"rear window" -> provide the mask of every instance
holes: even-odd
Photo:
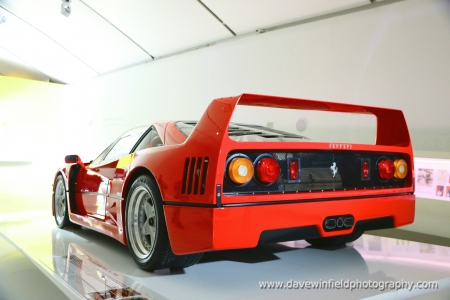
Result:
[[[234,140],[239,141],[278,141],[292,141],[307,140],[307,138],[303,136],[259,125],[236,123],[233,122],[229,124],[228,133],[229,137]]]
[[[197,123],[197,121],[179,121],[175,123],[176,127],[187,137],[191,134],[194,128]]]
[[[303,136],[281,131],[274,129],[258,125],[248,124],[234,123],[230,123],[228,129],[228,134],[231,139],[238,141],[264,141],[268,140],[277,141],[295,141],[308,139]],[[180,131],[187,137],[191,134],[193,130],[197,123],[196,121],[180,121],[175,124]]]

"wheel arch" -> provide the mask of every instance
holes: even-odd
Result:
[[[158,183],[155,176],[153,174],[148,168],[140,166],[133,169],[131,172],[127,177],[124,184],[122,192],[123,204],[121,207],[122,223],[121,225],[124,230],[123,229],[124,235],[124,240],[126,244],[127,238],[127,234],[125,229],[126,223],[126,204],[129,192],[134,182],[139,176],[143,175],[147,175],[151,177],[156,183],[158,187],[158,189],[161,195],[161,191]]]
[[[197,253],[185,255],[177,255],[173,253],[170,237],[167,227],[166,216],[164,208],[164,199],[160,195],[161,199],[155,199],[154,205],[157,206],[161,205],[161,210],[155,208],[155,214],[161,217],[157,222],[165,228],[158,227],[158,238],[154,237],[153,242],[157,241],[152,252],[149,252],[148,256],[143,252],[136,250],[136,243],[128,239],[128,234],[126,226],[124,226],[124,236],[126,244],[129,248],[134,260],[141,269],[152,271],[159,269],[170,268],[183,268],[188,267],[198,262],[202,258],[202,253]],[[122,224],[126,225],[126,209],[129,194],[130,196],[135,192],[130,190],[133,184],[140,176],[145,175],[150,178],[139,183],[136,188],[142,188],[142,184],[149,185],[150,191],[158,192],[161,194],[161,187],[157,180],[155,175],[145,166],[141,166],[131,170],[126,179],[122,191],[123,198],[121,207],[122,215]],[[130,234],[134,235],[136,231],[131,229]],[[142,255],[137,255],[138,251]],[[135,201],[136,197],[131,200]],[[154,195],[154,198],[159,196]],[[133,209],[137,207],[135,205]]]
[[[140,166],[141,167],[134,168],[131,172],[127,177],[125,181],[122,193],[122,198],[123,196],[124,201],[127,201],[128,194],[131,187],[133,183],[139,176],[143,175],[147,175],[149,176],[157,182],[156,178],[153,174],[148,168]],[[158,190],[159,188],[159,184],[158,186]]]

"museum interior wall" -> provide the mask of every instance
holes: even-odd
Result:
[[[3,76],[0,76],[0,217],[10,213],[25,212],[40,210],[48,210],[51,196],[51,179],[55,172],[57,166],[62,162],[61,155],[65,152],[64,145],[64,129],[65,119],[62,107],[65,89],[64,85]]]
[[[91,160],[115,138],[130,127],[162,119],[198,119],[211,99],[245,93],[253,93],[307,98],[395,108],[403,110],[409,126],[416,157],[450,159],[450,121],[448,117],[450,92],[448,81],[450,75],[450,2],[443,0],[409,0],[393,2],[368,9],[359,9],[304,21],[297,25],[236,38],[216,43],[206,47],[143,64],[74,85],[63,86],[19,80],[24,85],[21,100],[7,105],[10,96],[0,98],[0,134],[8,135],[7,143],[2,143],[0,154],[13,153],[18,146],[35,151],[31,156],[27,150],[15,160],[32,161],[33,165],[44,164],[48,169],[46,175],[31,180],[35,186],[45,185],[51,195],[50,176],[63,161],[64,154],[79,154],[83,160]],[[430,234],[450,237],[450,233],[443,229],[450,227],[450,202],[419,198],[417,202],[416,223],[404,229]],[[20,210],[46,210],[51,200],[37,197],[31,205],[20,205]],[[321,120],[323,131],[338,125],[332,117]],[[8,193],[18,193],[26,188],[17,183],[17,188],[7,188]],[[5,105],[17,116],[17,120],[3,114]],[[22,173],[11,170],[28,166],[20,166],[10,169],[19,179]],[[301,133],[307,136],[309,128]],[[6,79],[0,77],[2,86]],[[43,90],[49,91],[46,97]]]
[[[450,49],[450,3],[446,1],[427,1],[409,0],[323,19],[315,19],[300,25],[252,36],[239,38],[194,51],[158,60],[104,76],[82,84],[69,86],[71,101],[76,101],[92,114],[93,125],[103,138],[98,141],[100,149],[121,132],[131,126],[157,119],[198,119],[211,99],[220,97],[237,95],[245,92],[317,99],[398,108],[404,111],[411,133],[417,156],[450,158],[450,137],[445,134],[450,125],[447,110],[450,87],[447,83],[450,73],[448,54]],[[324,128],[335,125],[332,120],[324,120]]]

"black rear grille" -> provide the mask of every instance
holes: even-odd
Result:
[[[395,180],[383,181],[378,177],[376,165],[380,158],[388,158],[393,160],[399,158],[405,158],[401,155],[378,153],[371,153],[352,151],[313,151],[291,152],[272,151],[262,152],[233,151],[229,156],[238,153],[246,154],[255,164],[255,160],[262,154],[268,154],[274,157],[279,163],[281,172],[280,176],[276,182],[270,185],[265,185],[261,184],[254,178],[246,184],[239,186],[235,185],[226,177],[224,181],[223,188],[225,194],[256,194],[273,193],[296,192],[307,192],[333,190],[386,188],[404,187],[407,180]],[[299,179],[296,183],[288,180],[288,160],[298,158],[300,163],[300,170]],[[361,160],[368,160],[370,165],[370,180],[362,180],[361,175]],[[333,175],[332,167],[334,163],[338,171]]]
[[[184,167],[182,185],[182,194],[198,194],[202,195],[205,193],[205,189],[206,179],[209,161],[208,157],[194,157],[190,158],[186,158]]]

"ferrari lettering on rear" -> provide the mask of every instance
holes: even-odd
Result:
[[[346,149],[344,150],[352,149],[352,145],[350,144],[336,144],[330,143],[329,146],[330,149]]]

